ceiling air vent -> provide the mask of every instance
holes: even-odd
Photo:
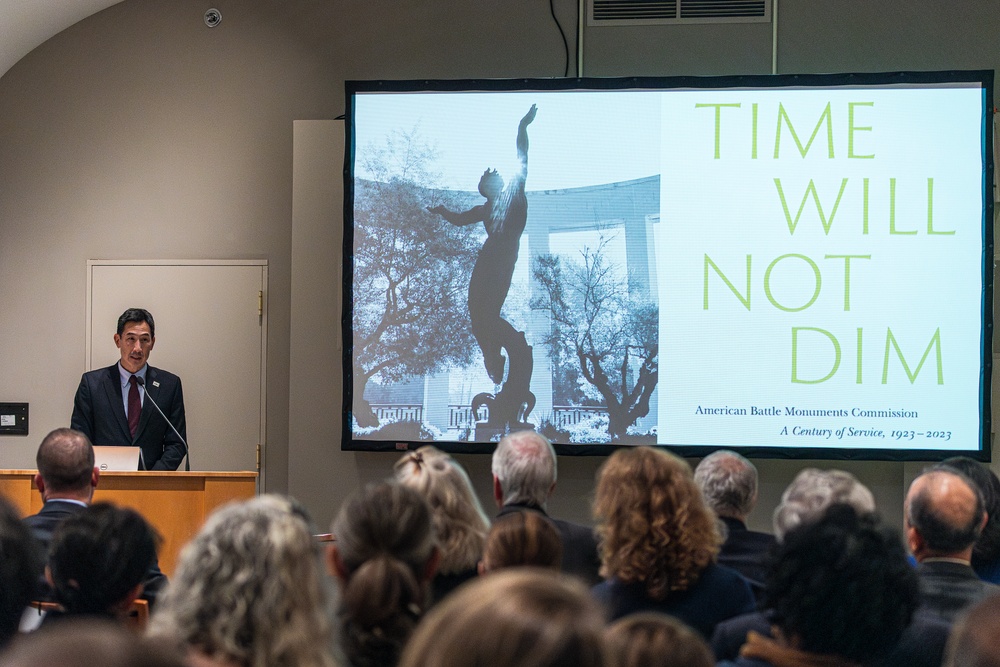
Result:
[[[770,22],[771,0],[589,0],[588,24],[592,26],[607,25],[633,25],[763,22]]]

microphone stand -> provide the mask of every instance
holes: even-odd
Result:
[[[185,471],[190,471],[190,460],[188,444],[152,397],[148,391],[145,391],[145,383],[143,378],[136,376],[137,383],[144,388],[144,394],[149,399],[171,429],[178,437],[184,446],[185,450]],[[140,449],[140,457],[141,455],[141,447]],[[145,465],[143,461],[144,469]]]

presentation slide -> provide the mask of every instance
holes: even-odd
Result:
[[[903,452],[978,453],[988,428],[992,250],[988,111],[991,76],[957,72],[944,74],[820,76],[703,80],[596,90],[517,82],[466,82],[349,82],[345,225],[345,363],[346,449],[375,449],[432,442],[455,452],[494,441],[510,430],[533,427],[561,445],[661,444],[692,453],[725,447],[782,455],[869,451],[873,458],[906,458]]]

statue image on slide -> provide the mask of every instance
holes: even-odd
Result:
[[[527,343],[524,332],[518,331],[500,315],[510,289],[518,254],[520,239],[527,221],[527,200],[525,194],[525,182],[527,174],[528,140],[527,128],[536,116],[536,105],[532,105],[519,123],[516,140],[519,168],[506,184],[497,171],[488,168],[483,174],[477,188],[486,201],[465,211],[452,211],[441,205],[427,207],[429,211],[439,215],[452,225],[463,226],[483,222],[488,236],[478,254],[469,284],[468,301],[472,333],[482,351],[485,368],[491,380],[502,388],[496,395],[478,394],[472,401],[473,414],[483,404],[489,408],[489,427],[500,431],[531,427],[525,422],[535,403],[535,397],[529,389],[533,365],[532,348]]]

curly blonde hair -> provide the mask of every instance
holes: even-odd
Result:
[[[602,576],[613,576],[624,582],[644,582],[648,596],[656,600],[663,600],[672,592],[686,590],[696,583],[702,572],[715,559],[722,541],[714,515],[706,506],[687,462],[663,450],[644,446],[618,450],[599,469],[593,510],[601,543]]]
[[[450,455],[432,446],[424,446],[403,456],[394,466],[395,477],[398,482],[419,492],[428,502],[432,510],[434,527],[441,553],[441,559],[438,570],[442,574],[454,574],[475,568],[482,554],[490,524],[465,471]]]

